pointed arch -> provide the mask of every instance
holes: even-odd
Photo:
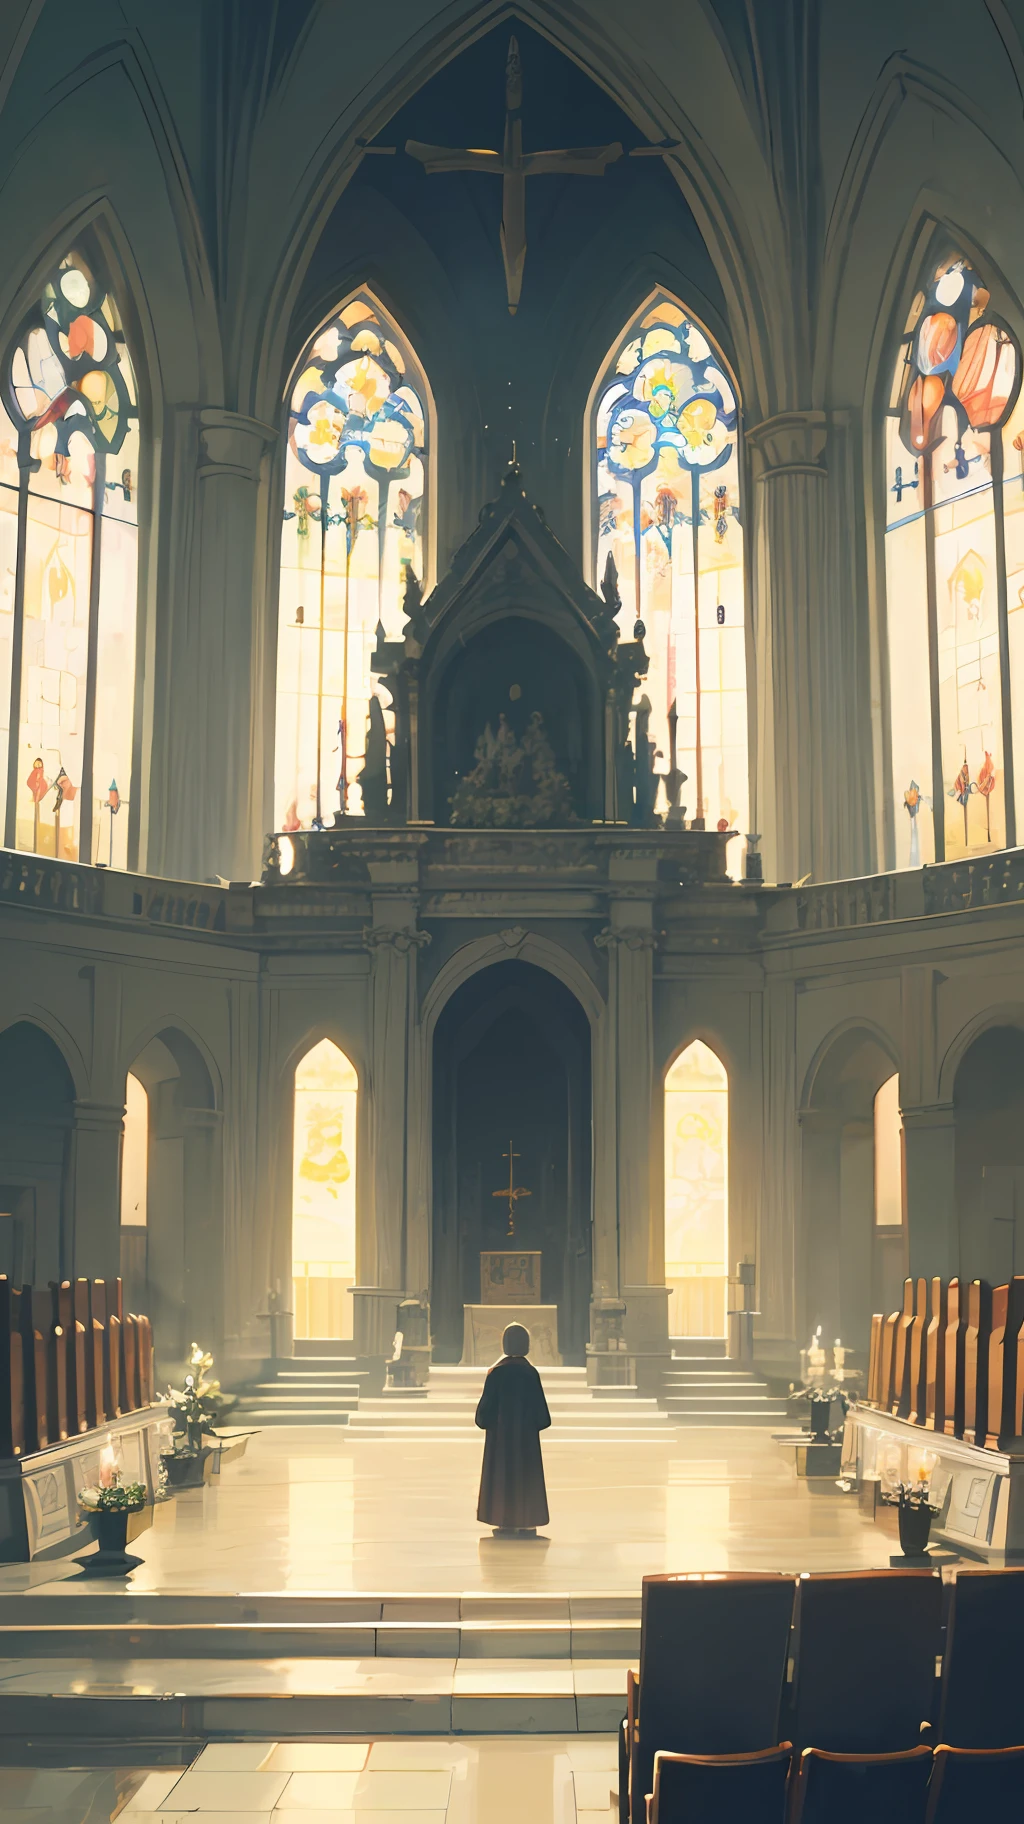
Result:
[[[676,1055],[664,1079],[665,1211],[665,1280],[670,1289],[670,1332],[674,1335],[720,1337],[725,1335],[728,1246],[728,1200],[729,1076],[724,1062],[704,1039],[694,1038]]]
[[[356,1277],[357,1141],[359,1080],[354,1064],[330,1037],[321,1037],[309,1046],[295,1063],[292,1187],[292,1269],[296,1336],[348,1337],[352,1335],[350,1289]]]
[[[408,338],[376,295],[365,285],[352,292],[321,322],[298,356],[286,394],[287,425],[279,602],[275,763],[275,829],[318,827],[336,811],[380,818],[386,810],[392,713],[371,669],[374,642],[399,639],[408,589],[420,587],[430,556],[434,408],[426,375]]]
[[[622,638],[643,637],[649,663],[637,711],[649,714],[647,733],[666,779],[666,810],[679,802],[683,772],[689,783],[684,795],[698,827],[745,828],[748,799],[745,555],[740,477],[740,405],[735,379],[708,330],[681,300],[659,287],[644,300],[611,347],[594,381],[587,407],[584,488],[589,557],[596,581],[612,563],[619,583]],[[644,739],[639,713],[636,740]]]

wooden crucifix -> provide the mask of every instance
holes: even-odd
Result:
[[[480,171],[503,176],[503,200],[500,236],[506,278],[509,313],[515,314],[520,300],[527,243],[525,225],[526,178],[546,174],[603,176],[607,166],[622,157],[623,145],[617,141],[603,146],[524,153],[522,141],[522,68],[517,40],[513,35],[510,40],[505,74],[506,106],[503,152],[473,148],[448,148],[407,139],[406,152],[422,163],[428,175],[440,172]]]
[[[509,1181],[507,1187],[491,1192],[494,1199],[506,1199],[508,1203],[508,1237],[513,1237],[515,1232],[514,1215],[516,1202],[521,1198],[530,1196],[531,1192],[524,1187],[514,1185],[514,1160],[521,1155],[513,1151],[511,1137],[508,1152],[501,1156],[509,1160]]]

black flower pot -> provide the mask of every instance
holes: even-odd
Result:
[[[100,1512],[93,1515],[93,1524],[96,1529],[96,1542],[102,1552],[125,1552],[128,1547],[128,1509],[124,1507],[114,1507],[106,1513]]]
[[[933,1515],[929,1504],[912,1505],[904,1503],[898,1507],[898,1518],[900,1545],[905,1556],[923,1556],[927,1549]]]
[[[166,1471],[168,1490],[175,1491],[202,1487],[204,1482],[204,1467],[207,1459],[212,1453],[209,1446],[192,1453],[162,1453],[161,1459]]]
[[[829,1424],[831,1413],[831,1400],[811,1400],[810,1405],[810,1422],[811,1436],[818,1440],[829,1441]]]

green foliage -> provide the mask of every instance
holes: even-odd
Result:
[[[520,741],[501,714],[497,734],[488,725],[475,748],[476,766],[462,779],[450,800],[452,825],[470,828],[528,828],[563,827],[577,822],[568,779],[558,770],[539,710],[533,713]]]
[[[83,1511],[89,1513],[95,1512],[138,1511],[146,1504],[147,1486],[137,1482],[122,1483],[119,1479],[119,1472],[115,1472],[116,1479],[110,1486],[85,1488],[79,1491],[79,1504]]]

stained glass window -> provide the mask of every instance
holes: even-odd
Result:
[[[121,867],[127,866],[135,702],[139,441],[136,380],[118,309],[94,259],[74,250],[53,269],[5,364],[0,395],[0,780],[3,784],[7,846]]]
[[[407,569],[423,578],[428,436],[426,381],[408,342],[371,294],[360,291],[319,330],[302,353],[290,388],[281,564],[277,684],[275,825],[279,831],[321,826],[336,814],[359,815],[364,811],[358,777],[364,761],[371,699],[378,693],[370,662],[380,625],[388,639],[400,638]],[[394,732],[386,694],[380,700],[388,742]]]
[[[708,1045],[696,1039],[676,1058],[666,1077],[664,1099],[665,1190],[665,1273],[670,1292],[670,1334],[723,1337],[726,1330],[728,1203],[728,1077],[724,1066]]]
[[[143,1084],[133,1073],[127,1073],[121,1166],[120,1217],[122,1226],[145,1227],[147,1223],[149,1118],[149,1097]]]
[[[351,1336],[351,1299],[346,1296],[355,1279],[356,1235],[356,1133],[358,1086],[356,1071],[345,1054],[326,1038],[307,1051],[295,1072],[293,1163],[292,1240],[295,1331],[298,1336]]]
[[[1019,584],[1024,584],[1021,450],[1024,446],[1024,416],[1019,405],[1020,352],[1013,334],[992,311],[986,284],[970,261],[956,252],[930,264],[905,322],[886,409],[887,526],[885,542],[892,778],[896,866],[907,867],[979,853],[1016,842],[1012,706],[1024,686]]]
[[[650,668],[642,688],[652,706],[649,734],[657,750],[656,770],[666,773],[676,764],[688,775],[680,797],[699,826],[746,829],[748,795],[744,559],[738,457],[738,403],[726,366],[704,329],[674,299],[658,294],[642,308],[608,356],[593,396],[592,443],[596,576],[602,577],[609,554],[615,561],[622,600],[622,636],[629,640],[635,619],[644,621]]]

